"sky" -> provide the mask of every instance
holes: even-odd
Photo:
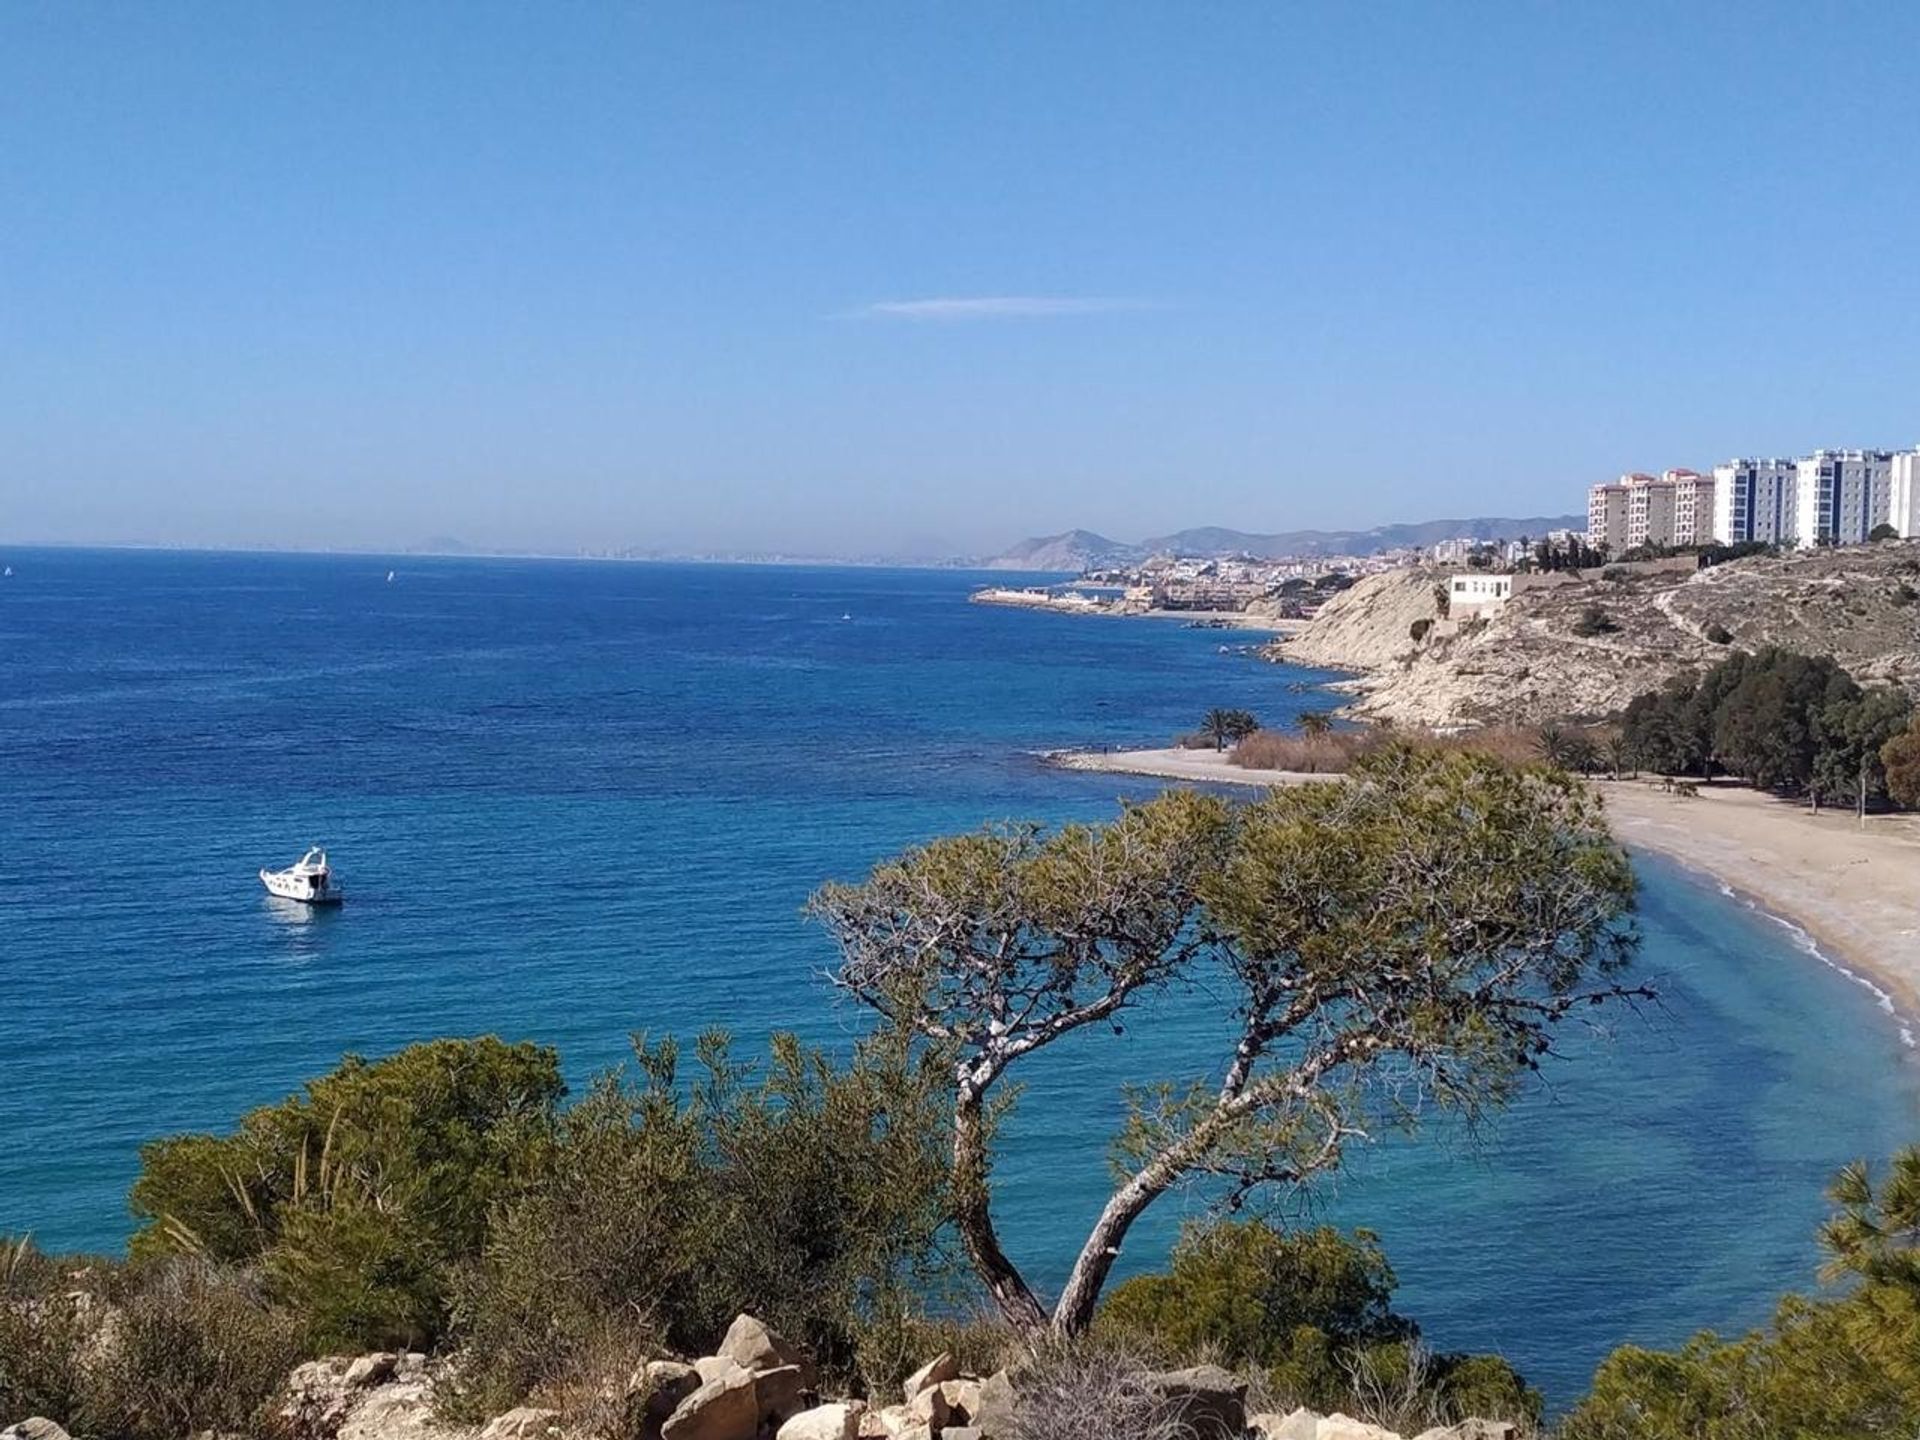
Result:
[[[1920,442],[1920,6],[1847,3],[927,3],[175,3],[12,0],[0,8],[0,541],[406,547],[436,536],[497,548],[975,555],[1077,525],[1129,540],[1203,523],[1261,531],[1475,515],[1583,512],[1585,486],[1618,473],[1833,446]]]

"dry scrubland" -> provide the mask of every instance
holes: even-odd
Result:
[[[1440,728],[1594,719],[1619,712],[1631,699],[1682,672],[1710,665],[1732,649],[1771,646],[1832,655],[1859,680],[1891,682],[1920,693],[1920,542],[1891,542],[1743,559],[1702,571],[1616,568],[1618,579],[1599,572],[1517,595],[1498,616],[1413,638],[1416,622],[1440,619],[1434,589],[1451,572],[1417,568],[1371,577],[1330,600],[1311,623],[1267,652],[1276,660],[1354,671],[1352,712],[1361,718]],[[1615,628],[1599,634],[1580,634],[1582,616],[1597,605]]]

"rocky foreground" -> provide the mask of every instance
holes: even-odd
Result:
[[[1698,570],[1686,559],[1545,577],[1546,584],[1517,593],[1500,613],[1479,621],[1443,615],[1435,592],[1451,572],[1416,568],[1370,577],[1328,601],[1308,626],[1268,648],[1271,659],[1354,671],[1352,712],[1360,717],[1439,729],[1603,718],[1678,674],[1711,665],[1731,648],[1756,649],[1769,644],[1833,657],[1862,683],[1893,683],[1920,694],[1920,542],[1888,542],[1755,557]]]
[[[591,1434],[628,1440],[1044,1440],[1054,1439],[1027,1411],[1023,1380],[1005,1370],[986,1377],[963,1374],[950,1355],[940,1354],[905,1381],[898,1402],[822,1398],[814,1369],[805,1356],[750,1315],[737,1318],[716,1353],[689,1361],[654,1359],[594,1399],[590,1424],[543,1407],[518,1407],[475,1427],[441,1420],[435,1397],[451,1368],[420,1354],[381,1353],[310,1361],[291,1373],[271,1427],[288,1440],[575,1440]],[[1324,1417],[1307,1410],[1249,1414],[1247,1383],[1215,1366],[1139,1374],[1123,1382],[1141,1412],[1156,1416],[1150,1440],[1409,1440],[1395,1432],[1339,1414]],[[1517,1428],[1504,1422],[1471,1421],[1422,1431],[1411,1440],[1516,1440]],[[31,1418],[0,1431],[0,1440],[70,1440],[53,1421]],[[1112,1430],[1112,1440],[1137,1440],[1133,1428]]]

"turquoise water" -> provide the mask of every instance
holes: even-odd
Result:
[[[1249,708],[1271,723],[1327,702],[1317,676],[1220,651],[1239,638],[1165,623],[1075,619],[964,604],[976,576],[945,572],[18,551],[0,593],[0,1084],[0,1231],[30,1230],[48,1248],[117,1247],[131,1228],[123,1200],[143,1138],[220,1125],[357,1050],[374,1054],[429,1035],[489,1031],[558,1045],[575,1082],[624,1055],[627,1033],[729,1026],[747,1046],[778,1026],[831,1042],[860,1024],[820,978],[833,956],[797,912],[810,889],[924,837],[1003,817],[1099,817],[1152,782],[1050,770],[1033,753],[1053,745],[1162,742],[1214,704]],[[1701,1325],[1736,1328],[1764,1319],[1781,1290],[1811,1282],[1820,1186],[1838,1163],[1916,1138],[1914,1066],[1874,996],[1806,955],[1781,927],[1669,864],[1644,860],[1644,969],[1663,984],[1663,1006],[1570,1038],[1548,1084],[1471,1148],[1456,1138],[1381,1147],[1314,1201],[1318,1214],[1379,1230],[1403,1281],[1402,1301],[1438,1347],[1500,1349],[1563,1401],[1617,1341],[1673,1342]],[[1058,1280],[1101,1199],[1120,1082],[1202,1070],[1216,1024],[1190,996],[1047,1058],[1011,1127],[999,1182],[1010,1248],[1043,1281]],[[326,842],[353,892],[340,914],[287,909],[263,896],[253,875]],[[1154,1262],[1183,1213],[1174,1201],[1154,1212],[1125,1261]]]

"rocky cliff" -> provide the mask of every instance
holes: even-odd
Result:
[[[1517,593],[1498,614],[1481,621],[1442,620],[1433,590],[1442,573],[1412,569],[1370,578],[1330,601],[1303,631],[1269,648],[1276,660],[1355,670],[1353,714],[1436,728],[1605,717],[1678,673],[1712,664],[1732,647],[1752,649],[1771,644],[1832,657],[1863,682],[1891,682],[1920,693],[1920,542],[1891,542],[1746,559],[1703,570],[1619,566]],[[1411,633],[1421,618],[1434,622],[1420,640]]]

